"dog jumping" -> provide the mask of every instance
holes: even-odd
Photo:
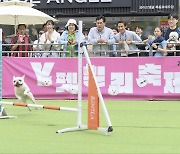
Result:
[[[30,90],[30,89],[27,84],[26,84],[24,80],[25,76],[24,74],[22,77],[17,77],[13,76],[13,82],[15,95],[20,102],[25,103],[26,103],[26,102],[28,99],[32,101],[35,105],[36,104],[35,101],[35,99],[33,95]],[[30,107],[27,108],[31,111]]]

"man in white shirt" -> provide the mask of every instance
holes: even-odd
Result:
[[[95,55],[110,55],[105,51],[109,51],[109,46],[115,42],[114,38],[114,34],[112,30],[112,29],[109,28],[105,26],[106,24],[106,18],[103,16],[98,16],[96,19],[96,27],[92,27],[89,32],[88,37],[88,42],[93,45],[93,51]]]
[[[134,32],[132,31],[126,30],[126,22],[122,21],[119,21],[117,24],[117,26],[119,33],[115,35],[115,40],[117,44],[118,42],[120,50],[124,50],[124,53],[120,55],[125,56],[132,57],[136,57],[138,56],[138,52],[139,50],[136,45],[136,43],[138,43],[142,42],[141,38]]]

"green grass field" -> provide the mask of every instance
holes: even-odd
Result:
[[[77,118],[77,114],[73,112],[63,111],[39,110],[34,110],[30,112],[27,108],[4,105],[9,115],[14,115],[18,117],[15,119],[0,119],[0,154],[180,154],[180,101],[105,101],[113,127],[114,131],[107,136],[103,132],[92,130],[87,130],[57,134],[56,131],[64,128],[76,126]],[[77,107],[77,101],[73,101],[65,100],[67,101],[47,100],[38,100],[37,103],[58,106],[73,107]],[[87,115],[86,111],[87,107],[87,102],[83,100],[83,124],[86,124]],[[101,127],[107,127],[102,111],[101,112]],[[9,101],[8,99],[3,101]]]

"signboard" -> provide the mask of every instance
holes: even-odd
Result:
[[[102,8],[103,7],[131,7],[131,0],[125,0],[127,1],[121,0],[22,0],[20,1],[25,1],[30,2],[37,5],[36,6],[35,8],[39,9],[43,9],[60,8],[85,8],[98,7]],[[5,1],[7,0],[1,0],[1,2]]]
[[[52,15],[57,15],[59,14],[63,16],[66,15],[72,15],[70,14],[76,15],[80,14],[84,16],[86,16],[94,14],[106,14],[110,15],[129,14],[133,16],[136,15],[142,15],[141,12],[148,14],[157,13],[152,15],[166,15],[170,13],[178,13],[179,9],[179,0],[170,0],[166,1],[158,0],[151,1],[153,0],[21,0],[23,1],[32,2],[30,3],[36,4],[35,8],[47,13],[47,14]],[[7,0],[0,0],[2,2]]]
[[[92,64],[94,69],[98,84],[101,90],[104,99],[119,100],[180,100],[180,57],[140,57],[134,58],[128,57],[110,58],[95,58],[91,58]],[[3,78],[2,76],[3,89],[2,93],[4,98],[11,98],[15,97],[14,90],[12,82],[13,76],[21,76],[25,75],[25,81],[29,86],[36,99],[77,99],[78,87],[78,81],[77,77],[78,73],[78,58],[25,58],[7,57],[3,57]],[[87,99],[88,89],[88,66],[86,63],[85,59],[83,59],[83,78],[82,80],[83,99]]]

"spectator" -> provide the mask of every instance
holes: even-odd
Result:
[[[52,20],[48,20],[46,23],[47,28],[47,32],[44,32],[39,39],[40,39],[40,44],[45,44],[43,45],[38,46],[40,47],[41,51],[45,51],[42,56],[43,57],[58,57],[59,55],[59,53],[53,51],[58,51],[58,47],[57,43],[59,38],[60,38],[60,34],[54,30],[54,22]]]
[[[89,53],[92,53],[92,44],[89,44],[88,39],[88,31],[84,31],[83,33],[85,38],[86,46],[87,49]]]
[[[152,48],[156,50],[156,51],[154,55],[156,57],[162,57],[167,55],[167,43],[163,36],[162,37],[163,31],[164,30],[159,27],[156,27],[154,31],[154,36],[156,37],[148,42]]]
[[[41,51],[39,43],[40,43],[40,39],[41,35],[45,32],[41,30],[42,31],[39,31],[38,35],[38,39],[33,42],[33,51],[35,51],[32,56],[35,57],[41,57],[42,55],[42,53],[38,51]]]
[[[143,35],[143,27],[139,26],[138,25],[135,29],[136,34],[140,37],[142,41],[148,40],[146,39],[148,38]],[[147,50],[145,49],[146,45],[145,43],[140,43],[142,44],[137,44],[138,49],[141,50]],[[149,54],[150,53],[146,52],[141,51],[139,55],[140,56],[149,56]]]
[[[83,32],[83,33],[85,37],[86,43],[88,43],[88,31],[87,31]]]
[[[118,29],[116,28],[112,28],[112,32],[113,30],[114,35],[118,34]]]
[[[60,37],[65,30],[65,28],[63,27],[56,27],[56,31],[60,34]],[[62,43],[60,46],[60,56],[61,54],[61,53],[64,49],[64,45]]]
[[[32,41],[31,40],[25,32],[26,30],[26,25],[24,24],[19,24],[18,27],[18,31],[17,35],[12,38],[11,41],[12,47],[11,45],[11,50],[14,51],[20,51],[18,52],[14,52],[13,55],[13,56],[18,57],[27,57],[29,56],[28,52],[21,52],[24,51],[32,51],[32,44],[31,46]]]
[[[178,19],[178,15],[176,14],[171,14],[169,15],[168,16],[168,22],[169,28],[167,28],[164,30],[163,37],[164,37],[166,41],[167,40],[169,39],[169,35],[170,33],[175,31],[176,32],[179,34],[179,42],[180,40],[180,28],[177,27]],[[180,56],[180,52],[176,52],[176,55],[175,52],[170,52],[172,53],[168,53],[168,56],[172,56],[177,55],[175,56]],[[172,47],[172,44],[168,44],[167,47],[170,48]],[[180,46],[177,46],[176,49],[179,50],[180,50]]]
[[[38,32],[36,28],[33,27],[29,29],[30,31],[30,35],[29,35],[31,39],[33,42],[39,38],[38,36]]]
[[[117,52],[117,45],[116,44],[112,44],[111,46],[110,44],[110,51],[111,49],[110,56],[111,57],[118,57],[119,56],[119,52]],[[112,28],[112,30],[114,34],[114,37],[117,33],[118,35],[118,31],[117,28]]]
[[[62,57],[73,57],[78,55],[78,37],[79,39],[78,34],[78,27],[77,23],[75,19],[69,19],[65,27],[66,29],[62,34],[58,42],[62,45],[64,45],[63,51],[67,51],[63,53],[62,52]],[[85,38],[83,34],[82,33],[83,37],[82,39],[84,40],[85,43]]]
[[[10,46],[4,44],[8,44],[10,43],[6,42],[6,37],[3,31],[2,33],[2,45],[3,43],[2,48],[2,52],[3,50],[2,56],[11,56],[11,53],[5,52],[6,51],[10,51]]]
[[[101,56],[102,54],[107,55],[106,51],[109,51],[109,46],[115,42],[114,38],[114,34],[112,30],[112,29],[109,28],[105,26],[106,24],[106,18],[103,16],[98,16],[96,19],[96,27],[92,27],[89,32],[88,37],[88,42],[92,44],[93,46],[93,51],[95,55],[99,55]]]
[[[57,27],[56,30],[61,36],[64,31],[66,29],[63,27]]]
[[[47,32],[47,27],[46,23],[44,23],[42,28],[44,29],[41,29],[45,32]]]
[[[115,35],[115,40],[117,44],[118,42],[120,50],[125,52],[121,52],[121,56],[135,57],[138,56],[137,50],[138,52],[139,50],[136,45],[136,43],[142,42],[141,38],[134,32],[132,31],[126,30],[126,22],[122,21],[119,21],[117,24],[117,26],[119,33]],[[131,52],[128,52],[129,51]]]

